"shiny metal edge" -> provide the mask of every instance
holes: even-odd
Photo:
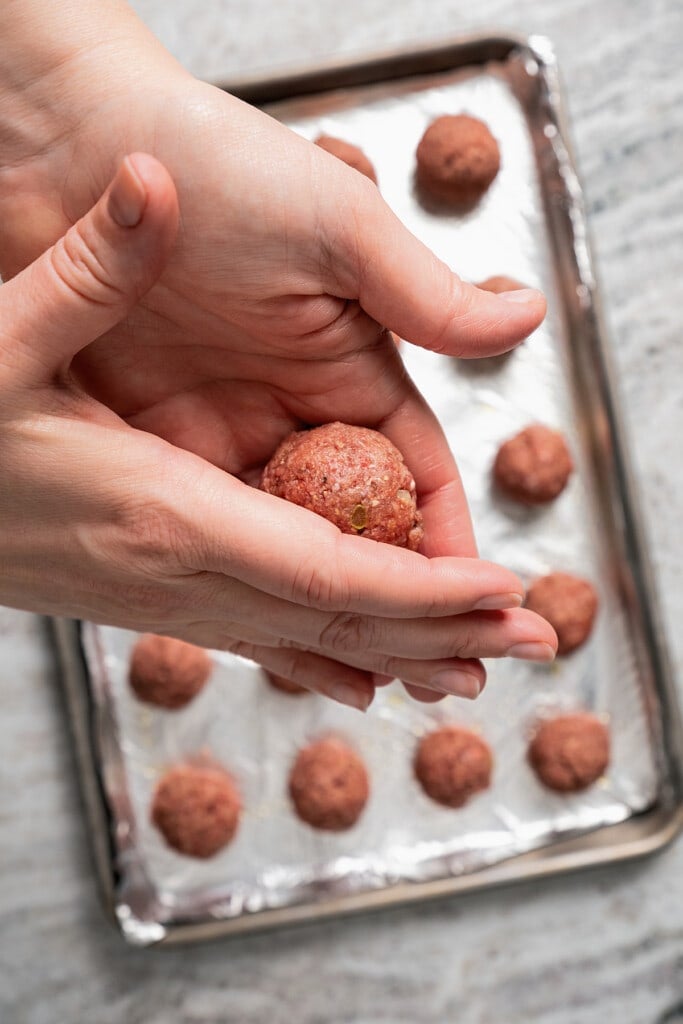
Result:
[[[80,789],[89,826],[91,850],[100,892],[107,917],[115,926],[117,922],[115,893],[116,879],[114,868],[114,851],[112,841],[112,821],[107,798],[98,765],[99,761],[93,719],[95,713],[88,682],[88,671],[80,638],[80,624],[74,620],[54,618],[50,620],[60,669],[60,679],[75,748]]]
[[[531,36],[523,48],[538,64],[548,85],[548,114],[558,129],[554,147],[561,147],[559,155],[568,202],[547,202],[546,210],[558,262],[561,250],[556,240],[562,233],[569,241],[578,287],[583,290],[581,322],[570,326],[576,348],[584,362],[583,388],[593,388],[598,406],[607,418],[610,457],[608,462],[605,447],[595,455],[602,462],[613,503],[617,501],[624,520],[620,526],[635,590],[633,604],[638,606],[640,625],[645,634],[647,650],[654,672],[654,682],[660,704],[658,722],[671,789],[670,798],[680,811],[683,804],[683,719],[676,689],[653,572],[647,553],[648,549],[645,526],[629,452],[628,437],[621,411],[617,379],[592,251],[592,243],[570,130],[559,69],[552,45],[544,36]],[[678,829],[683,828],[683,822],[679,814]],[[573,303],[564,302],[569,312]]]
[[[646,556],[645,537],[616,394],[615,376],[599,299],[581,190],[573,154],[558,69],[552,45],[542,36],[525,37],[509,34],[480,34],[452,39],[439,45],[389,51],[354,62],[332,61],[315,67],[244,77],[220,86],[249,103],[263,105],[310,94],[505,60],[516,53],[536,62],[548,86],[547,115],[556,128],[556,146],[561,147],[567,202],[547,205],[548,221],[571,238],[573,277],[584,291],[582,338],[590,337],[591,358],[597,361],[599,379],[595,383],[608,424],[613,456],[611,467],[624,519],[622,530],[654,672],[663,765],[668,786],[658,805],[630,820],[518,856],[468,875],[429,882],[403,883],[384,890],[334,899],[323,904],[290,907],[228,920],[160,923],[130,919],[118,902],[111,839],[112,819],[98,766],[98,753],[87,674],[77,621],[53,620],[66,700],[75,739],[83,796],[90,824],[94,859],[107,914],[118,926],[127,942],[136,946],[167,946],[327,919],[339,916],[479,891],[490,888],[644,857],[663,849],[683,828],[683,727],[656,599],[652,572]]]
[[[214,83],[220,88],[251,104],[262,105],[315,93],[382,82],[393,79],[451,70],[461,67],[505,60],[515,50],[529,47],[529,40],[522,35],[498,33],[486,34],[482,33],[459,36],[437,44],[425,44],[411,49],[395,48],[353,61],[334,59],[309,67],[279,68],[271,73],[249,75]]]

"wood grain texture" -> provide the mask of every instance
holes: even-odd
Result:
[[[654,1024],[683,996],[683,842],[641,864],[366,918],[180,951],[131,952],[105,923],[99,908],[72,758],[44,625],[35,617],[0,609],[0,668],[3,713],[0,794],[0,1021],[16,1024],[448,1024]],[[426,9],[422,0],[287,1],[279,5],[221,0],[136,0],[134,5],[156,33],[194,73],[216,79],[272,67],[434,40],[468,30],[497,28],[548,35],[554,42],[563,71],[625,414],[677,676],[683,678],[683,547],[679,516],[683,503],[683,343],[680,311],[683,306],[683,7],[679,0],[481,0],[475,5],[439,0]]]

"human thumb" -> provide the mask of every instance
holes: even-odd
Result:
[[[50,379],[67,367],[77,352],[119,322],[158,278],[168,258],[178,227],[178,207],[176,189],[165,167],[149,155],[138,153],[124,157],[112,182],[95,206],[46,252],[0,288],[0,365],[12,366],[13,378],[28,384]]]
[[[335,292],[344,296],[356,298],[371,317],[406,340],[432,350],[465,358],[493,355],[511,348],[538,327],[545,315],[546,303],[542,293],[534,289],[522,289],[500,295],[484,291],[464,281],[422,243],[401,223],[371,184],[348,179],[347,187],[353,184],[353,216],[341,219],[338,214],[329,218],[334,234],[325,248],[331,255],[330,271]]]

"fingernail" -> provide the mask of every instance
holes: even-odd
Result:
[[[147,199],[146,191],[143,184],[135,170],[129,157],[125,157],[118,170],[111,187],[108,203],[108,210],[115,223],[122,227],[128,228],[136,226],[142,218]]]
[[[502,299],[508,302],[521,304],[525,304],[537,301],[542,298],[542,293],[536,289],[528,288],[523,289],[517,289],[510,291],[502,292],[498,294],[498,298]]]
[[[509,592],[511,593],[492,595],[483,598],[473,606],[473,610],[504,610],[521,606],[523,599],[522,595],[517,593]]]
[[[542,642],[528,642],[516,644],[506,651],[506,656],[521,659],[535,661],[546,662],[554,660],[555,656],[555,651],[549,644]]]
[[[482,687],[478,678],[472,674],[453,669],[447,669],[436,673],[430,681],[429,686],[437,691],[454,695],[473,700],[479,696]]]
[[[367,711],[374,697],[374,693],[361,690],[349,684],[340,681],[331,684],[325,694],[335,701],[363,712]]]

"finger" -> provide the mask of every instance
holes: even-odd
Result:
[[[553,660],[557,646],[556,634],[546,620],[524,608],[509,611],[465,614],[446,618],[389,620],[373,616],[339,613],[331,617],[328,625],[315,637],[320,622],[309,622],[309,612],[296,637],[290,635],[291,642],[304,644],[345,660],[349,653],[360,659],[366,653],[369,660],[363,667],[374,667],[374,655],[389,655],[415,660],[441,658],[492,658],[511,657],[542,662]],[[309,633],[308,639],[301,638],[304,633]]]
[[[462,692],[457,695],[473,701],[483,692],[486,683],[486,670],[479,660],[472,659],[468,662],[460,662],[459,669],[466,670],[468,676],[475,681],[471,684],[471,689],[466,688],[466,692]],[[415,700],[419,700],[423,703],[434,703],[442,699],[450,694],[428,689],[426,686],[416,686],[412,683],[403,682],[403,689]]]
[[[363,659],[334,660],[317,651],[305,650],[283,643],[276,647],[244,640],[239,633],[232,632],[219,636],[212,632],[210,645],[213,649],[224,650],[256,662],[267,670],[298,683],[304,687],[343,704],[366,711],[375,696],[375,673],[366,672],[362,666]],[[422,664],[394,658],[381,662],[403,670],[398,673],[410,695],[427,702],[449,694],[473,700],[483,691],[486,681],[486,672],[481,662],[475,659],[452,659],[447,662],[438,661]],[[182,635],[195,643],[202,634],[193,629],[191,633]],[[427,695],[437,693],[436,698]]]
[[[184,487],[182,518],[186,526],[184,548],[193,568],[236,578],[256,589],[298,605],[330,611],[346,611],[401,618],[458,614],[466,604],[487,602],[488,607],[511,607],[524,593],[520,580],[504,567],[468,558],[426,558],[418,553],[341,533],[324,519],[296,505],[254,489],[201,462],[202,469],[193,488]],[[202,524],[201,535],[196,526]]]
[[[323,657],[318,654],[286,647],[277,648],[256,645],[228,635],[218,645],[217,649],[222,649],[256,662],[267,670],[291,680],[306,688],[347,706],[366,712],[374,697],[375,688],[370,675],[366,672],[342,663]]]
[[[253,600],[247,587],[230,588],[231,595],[226,614],[206,624],[215,631],[199,641],[210,647],[221,629],[264,646],[291,646],[308,650],[389,677],[375,681],[375,685],[382,685],[399,674],[382,668],[383,659],[396,658],[412,661],[442,659],[512,658],[542,662],[553,661],[557,648],[557,634],[546,620],[527,609],[462,614],[446,618],[392,619],[346,612],[331,614],[313,609],[305,611],[265,595],[258,595]],[[193,609],[209,603],[206,595],[192,602]]]
[[[337,655],[348,653],[389,654],[410,658],[461,657],[525,657],[531,660],[552,660],[557,644],[556,634],[547,621],[530,610],[518,608],[491,612],[472,612],[463,607],[458,613],[447,617],[394,618],[350,611],[333,612],[312,608],[302,610],[301,605],[265,594],[237,581],[226,582],[215,576],[200,580],[191,601],[192,607],[218,617],[218,623],[229,618],[240,626],[240,635],[257,627],[259,639],[276,643],[282,640]],[[473,580],[480,563],[472,559]]]
[[[447,617],[432,618],[426,615],[395,617],[378,615],[356,610],[332,610],[310,607],[303,610],[300,602],[284,600],[237,580],[215,573],[203,574],[184,595],[184,600],[208,616],[219,616],[218,621],[233,620],[250,629],[257,623],[259,634],[286,638],[300,643],[342,648],[345,644],[363,649],[414,651],[452,645],[454,630],[472,631],[482,625],[482,633],[520,632],[520,639],[535,639],[539,618],[532,612],[523,612],[526,628],[516,627],[514,622],[503,618],[497,621],[471,613],[478,607],[518,608],[523,599],[518,590],[490,595],[491,580],[509,580],[511,586],[516,579],[508,571],[492,564],[473,559],[461,559],[464,565],[459,592],[452,597],[453,612]],[[541,639],[546,637],[543,626]]]
[[[545,316],[546,304],[543,295],[534,289],[521,289],[499,294],[489,293],[463,281],[405,228],[370,183],[359,179],[348,202],[353,208],[348,217],[340,217],[337,205],[329,220],[335,234],[328,238],[332,284],[342,295],[357,297],[368,314],[401,337],[431,350],[464,357],[478,357],[496,354],[511,348],[537,328]]]
[[[485,686],[486,674],[483,666],[478,659],[461,659],[457,658],[420,660],[382,655],[350,653],[341,656],[345,664],[356,667],[362,665],[369,668],[371,672],[385,674],[401,680],[403,685],[473,700],[477,698]]]
[[[446,698],[446,694],[407,684],[403,684],[406,693],[417,701],[425,703],[436,703]],[[389,685],[395,681],[393,678],[379,673],[373,673],[372,678],[373,682],[376,687],[384,687]]]
[[[368,673],[310,651],[302,651],[284,644],[273,648],[273,639],[256,628],[246,629],[239,623],[224,623],[222,634],[217,629],[214,622],[193,623],[190,628],[173,633],[161,627],[156,632],[171,634],[208,648],[224,650],[254,660],[268,671],[275,672],[275,665],[286,665],[286,672],[276,672],[307,689],[354,708],[366,710],[372,700],[376,689],[394,683],[394,677],[376,673]],[[404,688],[410,697],[422,703],[435,703],[445,698],[448,694],[405,683]],[[484,665],[479,665],[478,678],[483,689],[486,679]],[[369,690],[368,682],[372,691],[368,701]]]
[[[63,372],[79,350],[119,322],[157,279],[168,257],[177,231],[178,213],[176,190],[166,169],[150,155],[136,154],[124,158],[110,187],[92,209],[36,261],[2,287],[0,295],[0,338],[11,339],[14,363],[22,381],[52,380],[56,374]]]
[[[408,683],[403,684],[405,690],[408,695],[417,701],[423,703],[435,703],[443,700],[449,695],[445,693],[440,693],[417,686],[414,686]]]

